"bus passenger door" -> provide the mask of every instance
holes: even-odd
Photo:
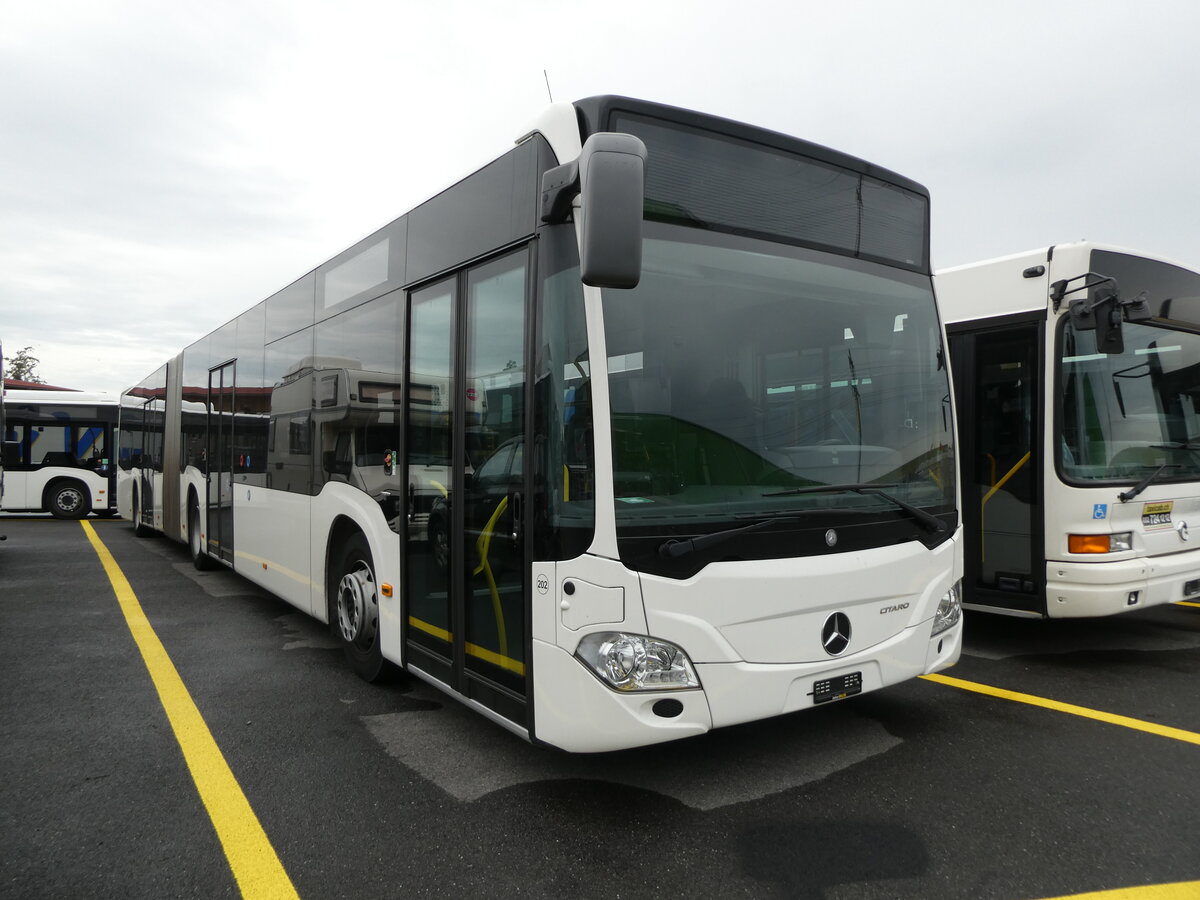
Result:
[[[236,362],[230,361],[209,371],[206,451],[207,509],[207,537],[209,554],[231,565],[233,561],[234,538],[232,505],[233,421]]]
[[[526,727],[526,665],[528,641],[527,558],[523,531],[526,490],[525,441],[527,250],[522,250],[471,269],[409,296],[405,469],[408,497],[404,545],[407,655],[411,664],[521,727]]]
[[[950,342],[958,407],[965,527],[965,560],[964,601],[971,605],[1002,611],[1045,615],[1042,495],[1042,375],[1040,367],[1044,322],[1028,321],[1005,326],[969,331],[951,329]]]

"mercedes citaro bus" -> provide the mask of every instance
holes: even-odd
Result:
[[[573,751],[600,751],[662,742],[839,700],[950,666],[960,654],[961,546],[951,394],[944,338],[930,279],[928,193],[919,184],[859,159],[761,128],[648,102],[609,96],[553,106],[502,155],[188,347],[124,395],[119,505],[140,533],[158,531],[189,545],[196,565],[225,565],[331,626],[354,670],[369,680],[398,665],[530,740]]]

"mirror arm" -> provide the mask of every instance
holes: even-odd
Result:
[[[542,175],[541,219],[544,223],[555,224],[567,221],[570,215],[573,201],[580,191],[578,159],[569,163],[548,170]]]

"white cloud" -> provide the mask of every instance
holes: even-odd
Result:
[[[1200,134],[1196,105],[1200,6],[1178,2],[1014,2],[988,8],[957,2],[635,2],[619,0],[605,4],[446,2],[215,2],[199,8],[122,0],[102,4],[48,1],[7,7],[0,33],[0,220],[0,337],[10,349],[33,345],[47,381],[117,392],[194,340],[504,149],[546,102],[545,69],[557,100],[620,92],[745,120],[845,150],[925,183],[933,192],[935,265],[949,265],[1082,237],[1128,245],[1200,266],[1200,189],[1192,171]]]

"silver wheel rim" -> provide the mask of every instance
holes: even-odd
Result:
[[[339,583],[337,601],[338,626],[342,637],[346,642],[369,648],[374,639],[378,621],[378,604],[373,573],[364,562],[358,561],[352,571],[344,575]]]
[[[82,495],[78,489],[74,488],[67,488],[58,492],[56,499],[56,503],[60,510],[66,513],[74,513],[78,511],[82,504]]]

